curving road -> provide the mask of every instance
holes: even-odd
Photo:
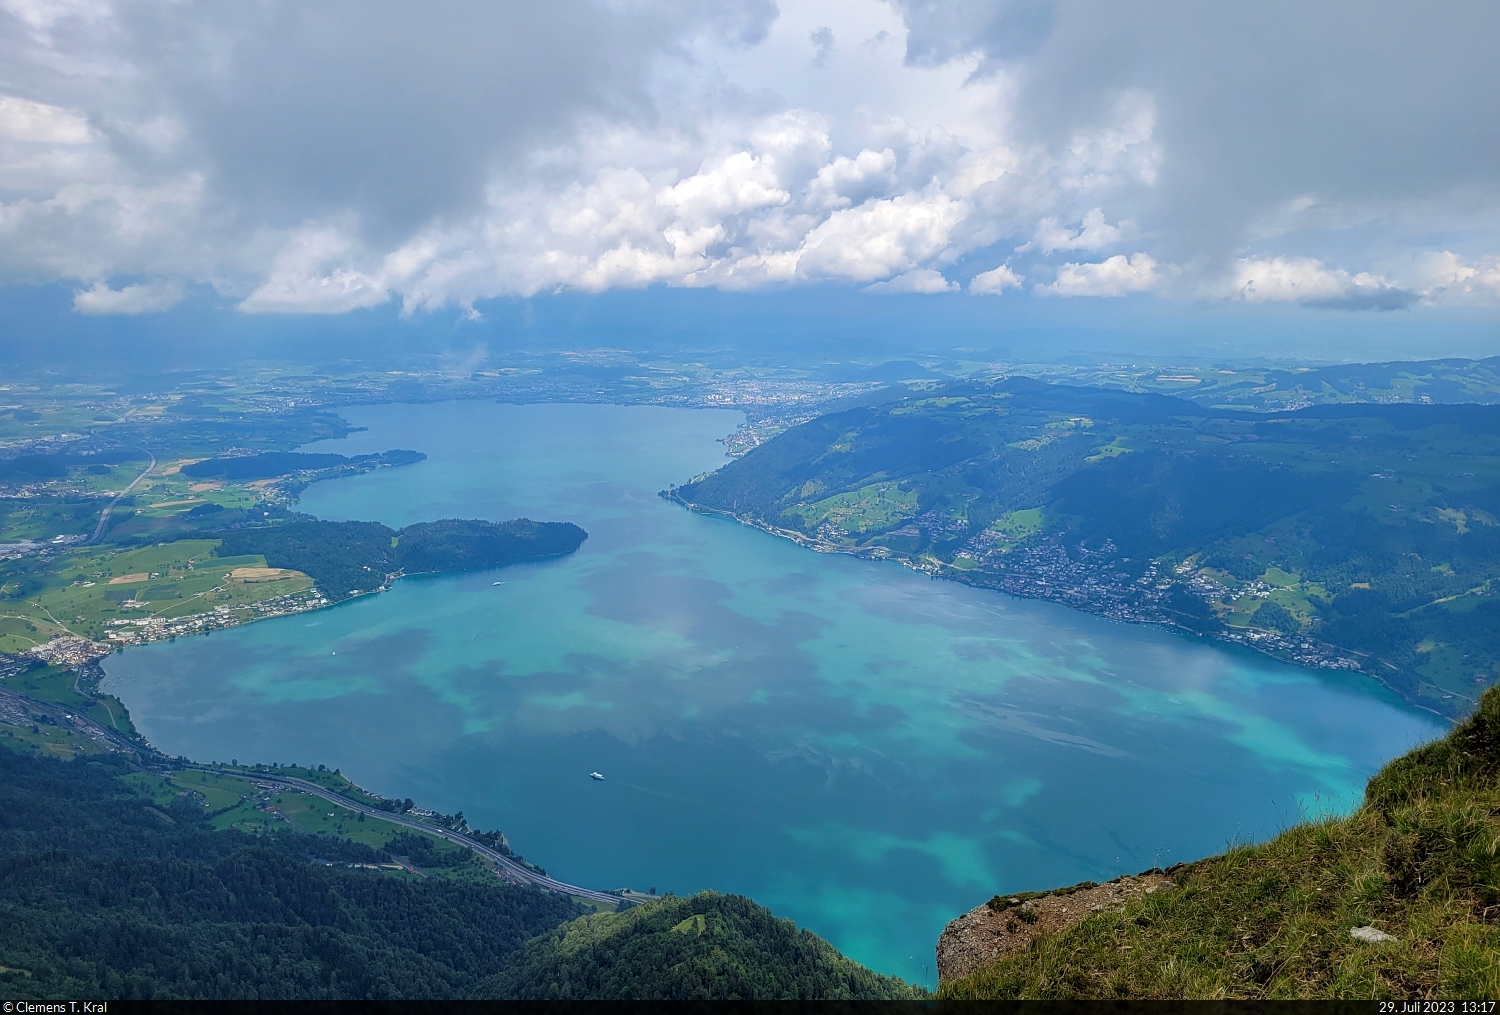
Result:
[[[306,780],[268,773],[235,771],[231,774],[256,782],[278,785],[317,796],[350,810],[364,813],[374,818],[437,836],[469,849],[494,863],[512,881],[533,885],[581,899],[617,904],[621,902],[621,896],[565,883],[542,874],[463,834],[398,814],[372,807]],[[164,755],[152,748],[133,741],[90,718],[58,704],[20,694],[0,687],[0,703],[8,702],[28,710],[47,714],[61,725],[68,725],[97,740],[106,740],[117,748],[138,755],[154,764],[164,764],[186,769],[225,774],[223,769],[189,763]]]
[[[253,773],[234,773],[252,781],[280,785],[317,796],[353,811],[440,837],[467,848],[492,861],[513,879],[579,898],[616,904],[622,900],[620,896],[564,883],[544,875],[477,841],[454,831],[366,805],[314,783],[296,778],[257,772]],[[222,770],[203,766],[187,765],[193,769],[223,774]]]

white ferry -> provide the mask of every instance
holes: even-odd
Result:
[[[604,781],[605,777],[599,772],[595,771],[590,773],[590,778],[597,781]]]

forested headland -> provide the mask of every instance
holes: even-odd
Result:
[[[397,531],[377,522],[295,521],[273,526],[224,532],[218,556],[262,555],[269,567],[290,569],[309,575],[330,602],[384,587],[392,575],[492,567],[574,552],[587,539],[587,533],[577,525],[564,522],[537,522],[526,518],[500,522],[480,520],[449,519],[412,524]]]
[[[181,466],[180,474],[197,479],[219,479],[239,481],[273,478],[304,472],[319,472],[335,469],[363,471],[375,468],[416,464],[427,459],[424,453],[408,450],[389,450],[385,452],[351,457],[333,453],[265,452],[253,454],[210,458]]]

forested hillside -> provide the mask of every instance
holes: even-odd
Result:
[[[518,519],[502,522],[449,519],[410,525],[398,531],[376,522],[297,521],[275,526],[227,531],[217,552],[220,557],[263,554],[269,566],[303,572],[313,578],[328,600],[337,601],[385,586],[388,576],[397,572],[420,573],[496,566],[572,552],[588,537],[582,529],[570,523]]]
[[[84,753],[68,762],[26,753],[20,749],[0,751],[0,998],[458,999],[463,998],[882,998],[914,996],[911,987],[851,962],[825,941],[743,898],[708,893],[595,916],[566,896],[500,882],[485,869],[447,874],[447,868],[473,867],[472,856],[401,828],[370,839],[371,821],[348,826],[384,850],[334,835],[294,831],[299,822],[323,823],[280,790],[266,793],[290,825],[255,809],[255,797],[223,792],[223,780],[201,770],[164,779],[108,753]],[[388,863],[395,855],[419,862],[428,876],[351,865]],[[236,768],[225,777],[244,786],[245,772]]]
[[[534,941],[505,970],[483,984],[475,996],[488,999],[594,1000],[607,999],[727,1000],[839,1000],[912,998],[920,994],[901,980],[877,974],[840,955],[829,943],[743,897],[706,892],[687,898],[669,898],[627,910],[579,918]]]
[[[0,751],[0,998],[448,998],[465,996],[528,939],[579,913],[566,897],[494,882],[407,879],[341,865],[386,859],[365,845],[289,832],[252,836],[234,830],[214,831],[202,806],[186,800],[159,809],[120,778],[129,770],[111,755],[96,755],[64,762]]]
[[[1500,674],[1500,405],[1329,404],[1270,415],[1210,408],[1172,397],[1010,380],[993,385],[956,385],[894,395],[795,427],[713,474],[673,489],[671,495],[699,509],[725,512],[823,548],[906,559],[930,571],[1022,594],[1044,596],[1121,619],[1167,622],[1251,644],[1306,664],[1361,669],[1384,680],[1410,700],[1451,716],[1467,713],[1480,691]]]

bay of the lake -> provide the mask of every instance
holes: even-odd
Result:
[[[1442,730],[1362,676],[1300,670],[1248,653],[937,579],[889,563],[818,554],[731,521],[695,515],[656,496],[658,491],[725,462],[721,438],[742,418],[728,411],[578,404],[516,405],[462,402],[343,409],[365,431],[313,448],[353,454],[403,447],[427,452],[425,463],[312,485],[300,508],[327,519],[373,519],[393,526],[446,517],[569,519],[590,532],[580,551],[564,558],[494,570],[399,580],[391,590],[322,610],[110,656],[106,687],[123,698],[140,728],[161,750],[202,760],[327,764],[374,791],[465,816],[475,828],[502,828],[518,851],[563,880],[594,887],[745,893],[876,969],[933,984],[933,945],[946,922],[995,894],[1096,880],[1216,853],[1232,841],[1264,838],[1303,816],[1349,809],[1380,764]]]

